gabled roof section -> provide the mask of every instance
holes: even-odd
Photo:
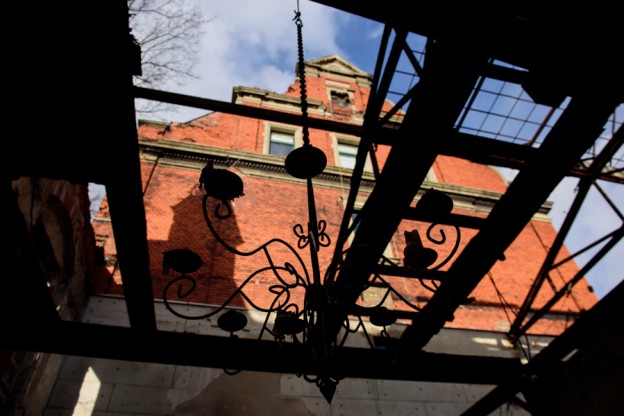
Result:
[[[330,55],[318,59],[305,61],[306,67],[313,67],[320,71],[349,76],[355,76],[368,78],[372,78],[372,75],[362,70],[338,55]]]

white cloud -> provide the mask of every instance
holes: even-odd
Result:
[[[266,1],[248,0],[236,0],[224,2],[196,0],[202,9],[205,18],[211,21],[205,25],[198,65],[195,69],[201,79],[170,89],[175,92],[230,102],[233,86],[246,86],[262,88],[281,93],[286,91],[295,78],[295,68],[297,60],[297,37],[296,26],[293,20],[298,2],[279,0]],[[344,54],[337,42],[340,14],[333,9],[311,2],[301,2],[299,6],[301,12],[304,52],[304,60],[316,59],[329,54]],[[198,116],[206,111],[180,108],[180,113],[163,115],[182,122]]]

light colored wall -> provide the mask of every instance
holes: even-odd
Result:
[[[46,409],[44,416],[89,415],[103,416],[170,415],[186,416],[215,415],[305,415],[336,416],[397,415],[451,416],[460,414],[494,386],[447,383],[411,382],[389,380],[345,379],[340,382],[331,405],[326,402],[316,387],[295,375],[253,372],[242,372],[235,375],[227,375],[220,369],[190,367],[66,356]],[[426,348],[430,351],[481,355],[514,356],[518,352],[508,347],[502,334],[497,333],[448,329],[441,332]],[[95,296],[90,299],[82,320],[86,322],[128,326],[124,302],[120,298]],[[205,334],[224,335],[216,325],[216,319],[204,321],[184,321],[171,314],[160,302],[156,306],[159,330],[184,331]],[[500,408],[494,414],[529,415],[519,407]],[[257,323],[245,336],[254,336],[258,328]],[[252,314],[249,321],[254,323],[256,317]]]

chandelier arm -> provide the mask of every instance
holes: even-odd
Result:
[[[310,282],[309,273],[301,256],[291,245],[282,239],[274,238],[268,241],[256,248],[250,251],[242,251],[235,248],[228,244],[218,233],[212,223],[208,214],[207,201],[210,196],[207,194],[203,196],[202,206],[202,210],[205,222],[214,238],[215,238],[220,245],[233,254],[241,256],[250,256],[262,251],[263,251],[271,267],[279,280],[285,283],[277,273],[277,270],[283,270],[283,268],[275,266],[268,249],[270,245],[275,243],[286,247],[297,259],[304,273],[306,282]]]
[[[208,214],[207,203],[209,197],[208,193],[203,196],[202,210],[204,217],[205,222],[207,225],[211,233],[220,244],[226,249],[232,253],[236,255],[243,256],[249,256],[254,254],[261,250],[273,241],[273,239],[265,243],[253,250],[246,252],[238,250],[230,245],[226,242],[222,238],[216,230],[213,225]]]
[[[220,219],[226,219],[230,217],[231,217],[233,210],[232,212],[231,204],[227,201],[222,201],[216,205],[215,208],[214,213],[215,211],[215,216]],[[224,214],[221,213],[221,206],[225,207],[225,211],[226,210]]]
[[[300,250],[304,248],[308,245],[310,241],[308,236],[304,231],[303,226],[300,224],[295,224],[293,227],[293,233],[298,237],[297,246]]]
[[[280,269],[286,271],[290,271],[286,267],[273,266],[271,267],[265,267],[257,270],[247,277],[243,283],[232,293],[224,303],[211,312],[200,315],[190,315],[181,313],[175,310],[171,303],[167,294],[173,285],[184,280],[190,281],[192,283],[192,287],[183,294],[182,298],[186,297],[194,291],[196,285],[195,280],[193,277],[183,274],[167,283],[163,291],[163,301],[166,307],[171,313],[180,318],[192,320],[206,319],[215,315],[227,307],[228,304],[239,294],[253,306],[256,310],[267,313],[280,309],[281,305],[277,307],[273,305],[269,308],[263,308],[256,305],[244,294],[243,289],[256,275],[271,270]],[[180,287],[176,293],[180,294]]]
[[[358,322],[356,326],[352,328],[351,323],[351,322],[348,318],[343,321],[342,323],[342,327],[345,331],[345,336],[342,338],[346,340],[347,334],[352,333],[356,333],[360,328],[364,329],[364,324],[360,314],[359,314],[354,315],[358,318]],[[361,307],[359,307],[359,310],[363,310],[367,308]],[[341,346],[345,342],[343,341],[338,345]]]
[[[268,328],[267,324],[270,317],[270,313],[265,314],[265,318],[259,334],[258,339],[262,339],[263,334],[265,330],[272,336],[275,338],[275,334]],[[276,297],[271,304],[272,308],[279,297]]]
[[[408,300],[389,283],[378,274],[375,274],[373,281],[376,279],[380,280],[383,284],[385,284],[388,290],[398,297],[401,301],[414,310],[419,312],[422,308],[419,307],[413,304]],[[372,308],[365,308],[368,309],[374,309]]]
[[[458,250],[461,239],[461,232],[458,226],[454,225],[453,228],[455,229],[456,235],[454,246],[451,251],[445,259],[434,267],[425,270],[430,272],[438,270],[448,263]],[[440,226],[441,224],[434,223],[429,226],[426,234],[427,240],[435,244],[440,245],[444,244],[446,241],[446,236],[443,229],[440,229],[441,238],[439,240],[435,239],[432,235],[433,230],[436,226]]]
[[[361,327],[366,339],[368,344],[371,349],[373,349],[375,348],[374,344],[370,338],[370,337],[361,316],[359,315],[357,316],[360,323],[357,327]],[[385,326],[384,329],[385,331]]]
[[[270,291],[278,295],[273,300],[270,307],[273,311],[282,310],[286,311],[290,307],[294,307],[298,316],[299,313],[298,306],[293,303],[287,303],[290,299],[290,294],[289,287],[284,288],[280,286],[274,285],[269,288]],[[262,326],[259,334],[258,339],[262,338],[264,331],[268,332],[272,336],[278,339],[278,335],[268,328],[268,321],[272,312],[266,314],[264,322]],[[275,309],[275,305],[283,293],[286,293],[286,301],[276,308]],[[279,293],[273,289],[282,289]],[[295,284],[292,288],[299,286],[300,285]]]
[[[287,270],[290,274],[295,276],[295,281],[294,285],[301,284],[302,286],[306,286],[310,284],[310,280],[308,271],[301,257],[289,244],[282,240],[278,239],[272,239],[263,248],[264,253],[269,265],[273,268],[276,279],[285,285],[291,285],[284,280],[276,270],[283,269]],[[283,267],[275,266],[272,258],[267,248],[270,243],[279,243],[287,247],[297,259],[304,273],[305,279],[299,274],[294,266],[289,262],[285,262]]]
[[[290,299],[290,295],[289,288],[282,287],[284,290],[278,293],[271,290],[274,286],[270,286],[270,291],[276,295],[273,300],[272,304],[268,308],[264,308],[258,305],[252,301],[250,297],[241,290],[240,294],[255,310],[266,313],[270,313],[279,310],[283,309],[283,307]],[[281,297],[283,293],[286,293],[286,301],[275,306],[277,300]]]
[[[205,222],[214,238],[227,250],[234,254],[242,256],[248,256],[252,255],[261,250],[264,246],[261,246],[251,251],[247,252],[240,251],[233,247],[223,240],[219,234],[213,226],[208,214],[207,203],[209,196],[208,194],[204,194],[202,202],[202,210]],[[224,219],[223,217],[219,219]]]
[[[331,244],[331,240],[328,234],[325,232],[326,228],[326,221],[321,219],[318,223],[318,245],[321,247],[327,247]]]
[[[316,383],[319,378],[319,376],[317,375],[311,375],[307,373],[303,373],[302,375],[305,381],[309,382],[310,383]]]
[[[437,286],[434,286],[434,288],[430,287],[429,285],[425,283],[424,279],[420,278],[419,277],[419,281],[424,288],[434,293],[436,292],[437,288]]]
[[[290,297],[290,289],[293,289],[297,287],[305,287],[305,285],[303,284],[296,283],[292,285],[282,286],[275,285],[271,286],[269,290],[273,293],[277,294],[272,303],[270,308],[279,313],[279,311],[288,312],[293,314],[297,318],[304,314],[304,322],[305,320],[305,310],[299,310],[299,306],[295,302],[289,303]],[[268,321],[270,317],[270,313],[267,313],[258,338],[261,339],[264,332],[265,331],[278,340],[284,340],[284,334],[279,334],[275,332],[268,327]],[[287,297],[285,301],[280,304],[277,308],[273,307],[283,293],[285,293]],[[296,334],[292,334],[293,342],[299,342]],[[289,309],[294,309],[294,312],[289,312]]]
[[[228,370],[230,369],[223,368],[224,373],[231,376],[238,374],[242,371],[241,369],[235,370]]]
[[[335,348],[342,348],[345,343],[349,335],[356,332],[359,325],[353,330],[350,329],[350,325],[348,323],[346,324],[344,323],[348,322],[348,317],[343,323],[342,327],[343,327],[345,331],[342,337],[341,338],[339,343],[337,343]]]

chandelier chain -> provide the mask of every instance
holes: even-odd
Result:
[[[304,145],[310,145],[309,132],[307,125],[308,110],[307,95],[304,64],[304,55],[302,33],[303,24],[301,18],[301,11],[296,10],[294,19],[297,29],[298,60],[297,66],[297,70],[300,86],[301,107],[302,117],[302,133]]]

